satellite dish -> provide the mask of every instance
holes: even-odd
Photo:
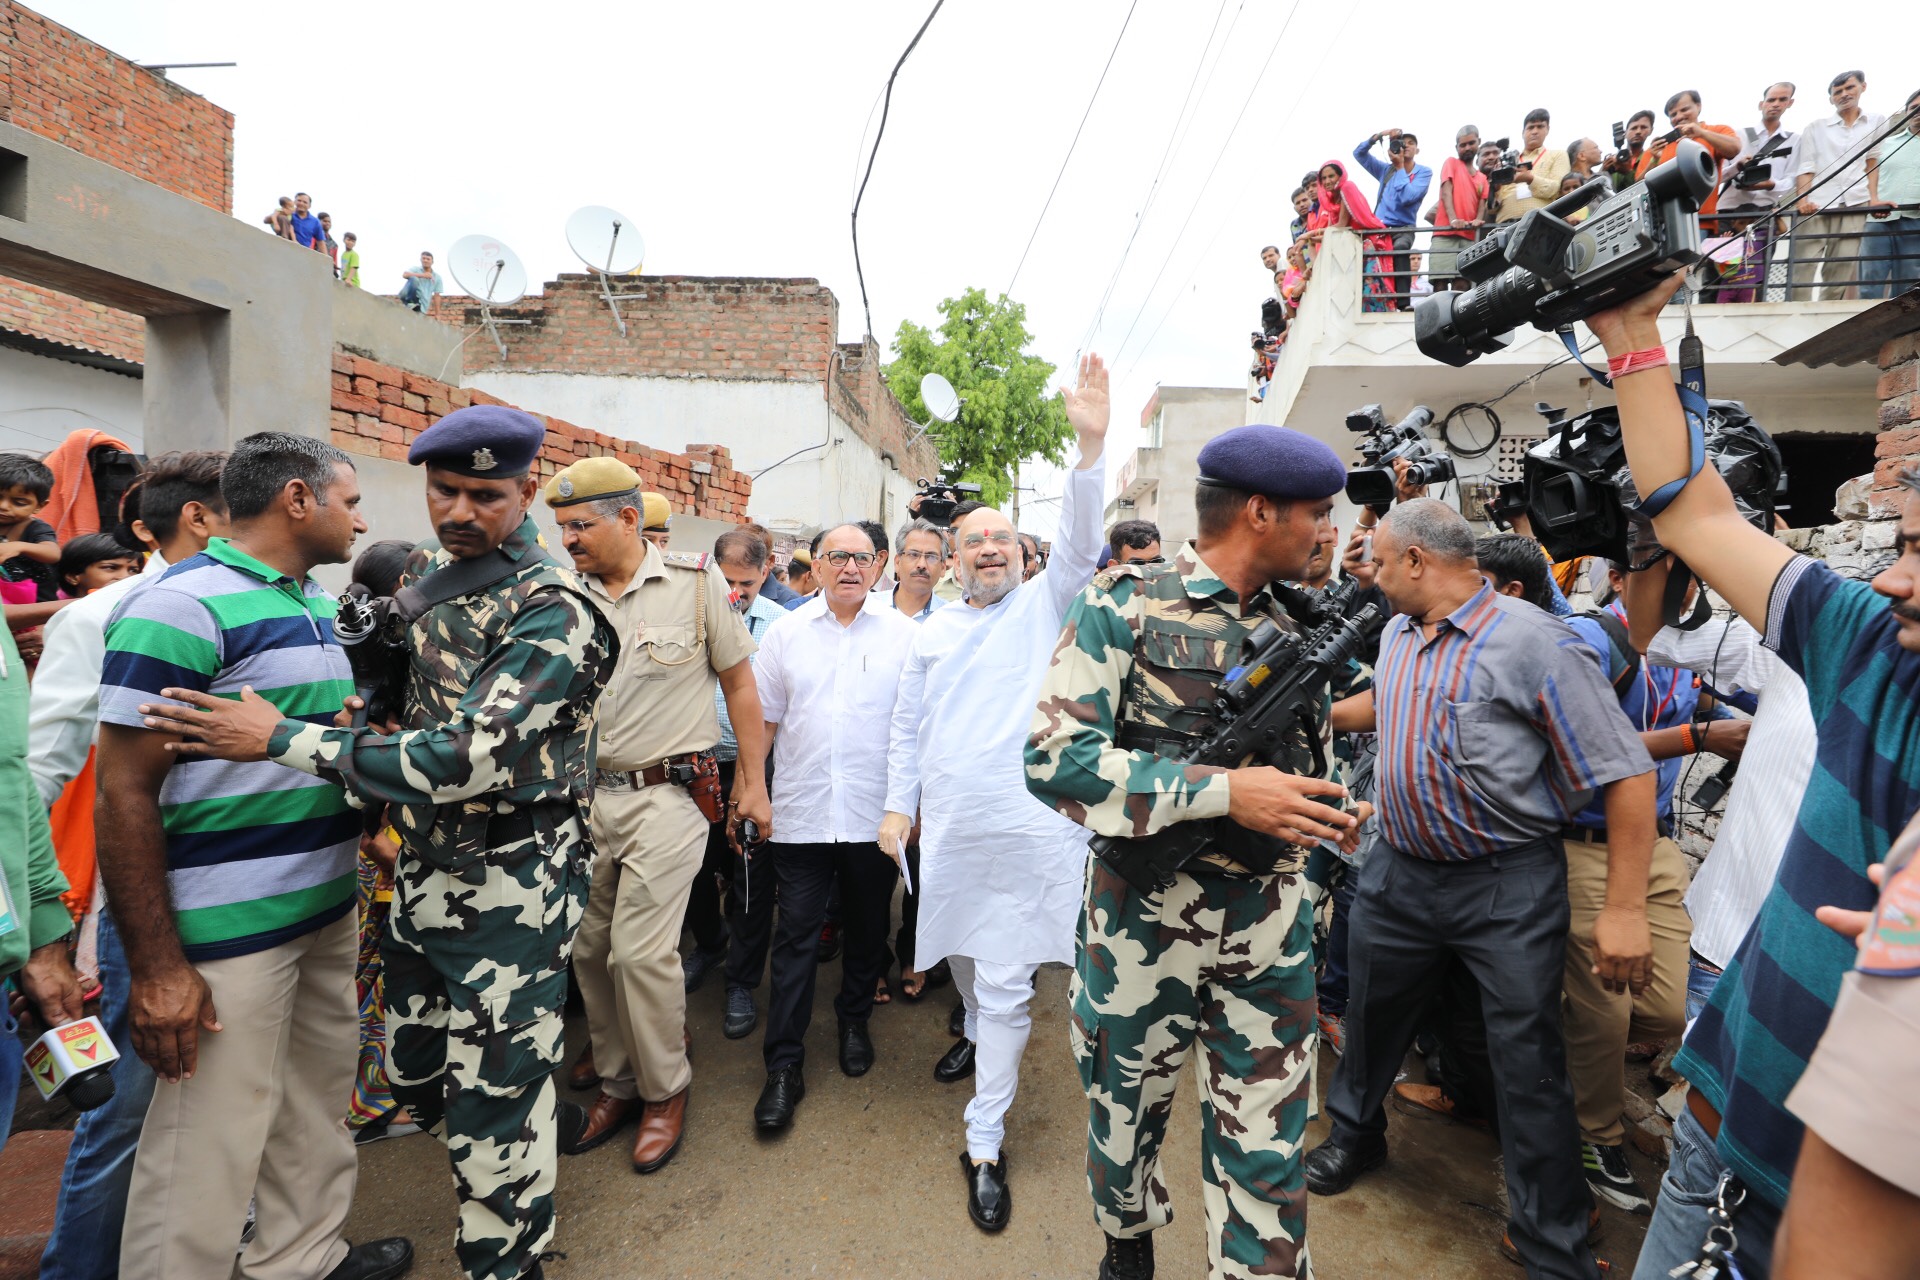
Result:
[[[919,390],[923,404],[931,418],[947,424],[956,420],[961,406],[961,399],[947,379],[937,373],[928,373],[921,380]]]
[[[458,240],[448,252],[448,268],[456,283],[481,306],[483,328],[494,341],[503,361],[507,358],[507,349],[497,327],[504,324],[530,325],[533,321],[522,319],[500,319],[492,316],[492,308],[511,306],[525,295],[527,287],[526,271],[516,254],[502,242],[492,237],[471,234]]]
[[[566,234],[570,248],[583,263],[598,276],[603,297],[613,314],[622,336],[626,336],[627,329],[609,278],[609,274],[624,274],[638,272],[644,255],[644,240],[630,220],[616,210],[602,206],[585,206],[575,211],[567,221]]]
[[[449,250],[449,269],[455,281],[471,297],[489,307],[505,307],[519,301],[526,294],[527,274],[517,255],[500,240],[489,236],[472,235],[461,238]]]
[[[643,260],[645,247],[643,237],[631,221],[618,211],[602,206],[585,206],[575,211],[566,222],[566,238],[571,249],[589,269],[604,275],[627,274],[638,270]]]

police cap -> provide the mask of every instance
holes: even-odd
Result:
[[[480,479],[518,478],[527,474],[544,441],[545,429],[540,420],[523,411],[500,405],[475,405],[446,414],[416,437],[407,454],[411,465],[426,464]]]
[[[1250,424],[1221,432],[1201,449],[1198,456],[1199,483],[1248,491],[1279,500],[1321,500],[1340,492],[1346,483],[1346,466],[1330,446],[1304,433],[1289,428],[1262,424]]]
[[[549,506],[556,509],[581,503],[603,499],[636,497],[641,482],[639,474],[616,458],[597,456],[582,459],[563,469],[555,475],[545,488],[544,495]],[[631,504],[638,507],[639,501]]]

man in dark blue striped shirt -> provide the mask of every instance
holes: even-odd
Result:
[[[1675,1150],[1635,1274],[1645,1280],[1693,1258],[1704,1238],[1715,1184],[1728,1172],[1746,1187],[1745,1203],[1734,1218],[1738,1264],[1746,1280],[1766,1280],[1776,1224],[1789,1195],[1833,1196],[1836,1178],[1793,1185],[1805,1131],[1786,1103],[1825,1031],[1844,977],[1856,960],[1854,944],[1815,919],[1819,906],[1870,911],[1878,892],[1868,875],[1920,803],[1920,477],[1907,470],[1896,562],[1868,584],[1848,580],[1747,523],[1718,471],[1710,464],[1691,477],[1653,523],[1658,538],[1731,605],[1805,682],[1817,733],[1817,755],[1774,885],[1673,1064],[1692,1088],[1675,1128]],[[1615,386],[1628,461],[1639,492],[1650,494],[1689,475],[1690,445],[1682,409],[1665,362],[1641,360],[1642,370],[1618,378]],[[1659,309],[1681,281],[1678,275],[1667,285],[1587,322],[1613,358],[1662,348]],[[1845,1242],[1836,1240],[1824,1274],[1839,1274]],[[1887,1098],[1889,1107],[1912,1107],[1911,1098]],[[1829,1204],[1825,1221],[1843,1222]]]
[[[1594,924],[1595,969],[1608,991],[1640,993],[1650,980],[1651,946],[1644,900],[1655,832],[1655,777],[1651,760],[1589,647],[1567,626],[1532,605],[1496,592],[1478,573],[1472,531],[1458,512],[1423,497],[1394,507],[1373,536],[1377,582],[1397,612],[1383,633],[1372,692],[1379,743],[1375,793],[1382,846],[1362,869],[1349,923],[1348,1044],[1328,1091],[1331,1137],[1304,1160],[1309,1189],[1335,1195],[1387,1158],[1383,1100],[1454,955],[1480,984],[1511,1209],[1508,1237],[1533,1280],[1596,1280],[1598,1269],[1586,1243],[1591,1200],[1583,1177],[1559,1013],[1569,908],[1562,831],[1595,791],[1602,793],[1609,832],[1606,904]]]

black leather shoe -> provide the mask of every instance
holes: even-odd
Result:
[[[952,1083],[974,1075],[976,1047],[972,1041],[961,1038],[939,1059],[933,1070],[934,1078],[940,1083]]]
[[[988,1232],[997,1232],[1005,1228],[1010,1220],[1011,1198],[1007,1183],[1007,1161],[1004,1151],[999,1160],[978,1165],[964,1152],[959,1156],[968,1187],[968,1214],[975,1225]]]
[[[1306,1185],[1313,1194],[1324,1196],[1337,1195],[1347,1190],[1362,1175],[1384,1164],[1387,1158],[1387,1146],[1384,1139],[1377,1139],[1355,1151],[1335,1146],[1331,1141],[1323,1143],[1309,1152],[1302,1161]]]
[[[1099,1280],[1154,1280],[1153,1246],[1151,1233],[1133,1238],[1123,1239],[1107,1236],[1106,1251],[1098,1274]]]
[[[964,1003],[957,1003],[951,1012],[948,1022],[948,1032],[951,1036],[958,1037],[965,1036],[965,1008]]]
[[[791,1124],[797,1106],[804,1097],[806,1091],[801,1066],[793,1065],[771,1073],[754,1109],[754,1121],[757,1128],[763,1131],[782,1131]]]
[[[413,1260],[413,1249],[409,1240],[401,1237],[391,1237],[351,1246],[345,1258],[327,1274],[325,1280],[393,1280],[409,1271]]]
[[[866,1021],[855,1022],[842,1020],[839,1025],[839,1063],[844,1074],[850,1077],[862,1076],[873,1066],[874,1052]]]

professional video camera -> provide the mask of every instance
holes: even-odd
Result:
[[[397,715],[403,706],[407,665],[405,623],[394,610],[392,598],[374,597],[363,584],[353,583],[339,597],[334,629],[335,639],[344,648],[349,661],[356,694],[364,706],[353,716],[353,727],[363,727],[369,720],[382,725]]]
[[[1535,535],[1556,562],[1590,554],[1640,566],[1659,553],[1648,522],[1628,509],[1640,499],[1626,464],[1617,408],[1603,407],[1553,425],[1550,434],[1523,455],[1525,506]],[[1777,446],[1738,400],[1709,400],[1704,432],[1706,459],[1725,479],[1744,518],[1770,535],[1785,468]]]
[[[942,527],[950,525],[953,510],[961,501],[978,498],[982,490],[978,484],[967,482],[948,483],[920,478],[917,482],[919,498],[918,517]]]
[[[1469,486],[1463,504],[1463,513],[1474,519],[1476,509],[1481,517],[1503,532],[1512,531],[1514,517],[1526,515],[1525,484],[1523,480],[1501,481],[1486,475]]]
[[[1349,429],[1363,434],[1359,446],[1366,465],[1350,470],[1345,490],[1348,499],[1358,505],[1383,508],[1393,503],[1395,491],[1394,461],[1406,459],[1411,465],[1408,475],[1409,484],[1428,485],[1454,478],[1456,474],[1453,458],[1423,434],[1433,420],[1433,412],[1425,406],[1417,406],[1399,423],[1389,426],[1379,404],[1368,404],[1348,414],[1345,422]]]
[[[1489,192],[1497,192],[1502,186],[1511,185],[1515,180],[1521,152],[1510,145],[1510,138],[1503,137],[1488,144],[1499,149],[1501,153],[1500,167],[1486,173],[1489,183]]]
[[[1642,181],[1614,194],[1606,177],[1600,175],[1554,202],[1499,227],[1459,255],[1455,270],[1474,285],[1467,292],[1435,292],[1416,307],[1416,341],[1423,355],[1458,367],[1510,345],[1512,331],[1525,322],[1550,332],[1653,288],[1677,269],[1701,257],[1698,210],[1715,185],[1715,163],[1706,148],[1691,140],[1680,143],[1675,157],[1651,170]],[[1583,223],[1569,223],[1567,216],[1589,205],[1593,206]]]

